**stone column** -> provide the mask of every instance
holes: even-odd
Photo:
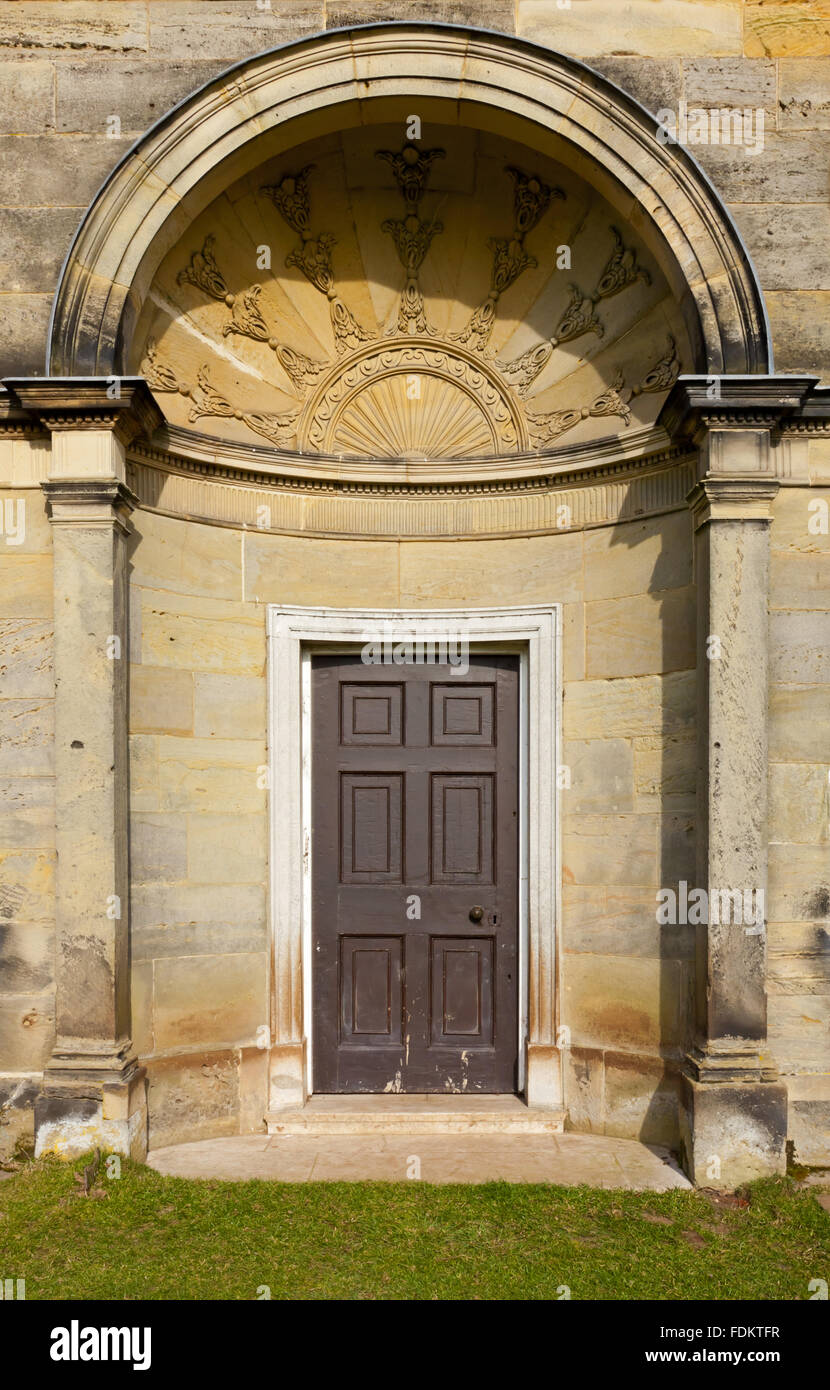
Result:
[[[141,1159],[147,1153],[146,1081],[134,1054],[130,1034],[127,697],[128,613],[127,538],[135,499],[126,485],[126,445],[137,433],[154,429],[161,417],[143,380],[128,379],[114,382],[91,380],[6,382],[22,404],[51,430],[51,475],[44,483],[53,531],[54,582],[55,742],[57,879],[56,884],[56,1039],[35,1111],[36,1152],[75,1156],[95,1146]]]
[[[698,610],[697,639],[698,702],[697,890],[705,890],[703,920],[697,926],[695,1009],[695,1037],[685,1061],[681,1131],[685,1167],[695,1184],[726,1189],[760,1176],[786,1170],[787,1094],[766,1047],[767,1011],[766,979],[768,616],[771,505],[779,487],[770,435],[780,417],[799,406],[811,383],[805,378],[680,378],[660,417],[675,437],[686,437],[699,452],[698,482],[688,497],[694,520],[694,555]]]

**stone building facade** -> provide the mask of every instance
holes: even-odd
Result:
[[[79,1153],[97,1141],[140,1157],[150,1145],[291,1126],[311,1094],[332,1091],[522,1093],[530,1118],[674,1147],[695,1181],[727,1186],[798,1160],[829,1162],[830,1044],[830,370],[830,24],[808,3],[503,0],[423,3],[187,0],[0,4],[2,386],[0,408],[0,1145],[35,1127],[38,1152]],[[327,670],[338,683],[340,810],[326,821],[322,710]],[[415,740],[421,656],[432,643],[444,663],[427,672],[427,735]],[[433,1080],[409,1056],[418,1028]],[[494,1083],[496,1053],[513,1080]]]

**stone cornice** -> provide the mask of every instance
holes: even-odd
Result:
[[[808,375],[755,376],[745,375],[699,376],[682,375],[678,378],[658,416],[658,423],[672,439],[688,439],[698,444],[709,430],[726,428],[773,429],[780,426],[788,417],[802,413],[820,378]]]
[[[91,378],[29,378],[4,380],[3,385],[9,394],[10,410],[16,418],[28,418],[35,425],[52,432],[63,430],[111,430],[122,443],[127,444],[140,435],[150,436],[163,423],[163,415],[144,379],[140,377]]]
[[[608,438],[587,444],[564,447],[546,454],[451,461],[442,467],[434,463],[415,464],[393,460],[342,460],[326,456],[313,461],[294,452],[239,444],[166,426],[150,442],[138,441],[130,450],[131,457],[174,470],[216,479],[296,490],[350,492],[382,496],[486,493],[545,489],[568,482],[600,481],[673,463],[688,455],[688,446],[671,444],[662,430],[643,429],[635,440]]]
[[[149,451],[130,451],[127,476],[143,507],[170,516],[257,531],[351,539],[489,538],[541,534],[612,524],[682,508],[694,478],[694,462],[680,457],[659,466],[651,459],[634,468],[620,466],[599,476],[594,472],[535,480],[531,486],[495,482],[485,487],[436,484],[380,488],[325,480],[316,483],[222,470],[209,473],[204,468],[175,470],[168,459],[150,462]]]

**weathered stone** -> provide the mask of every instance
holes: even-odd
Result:
[[[767,906],[767,914],[770,921],[787,922],[813,921],[821,923],[830,918],[830,869],[825,845],[809,845],[779,844],[772,842],[769,848],[769,880]]]
[[[269,1061],[267,1048],[240,1048],[239,1079],[240,1109],[239,1116],[240,1133],[256,1133],[265,1131],[264,1115],[268,1107],[268,1065]]]
[[[782,488],[775,500],[771,535],[772,555],[771,596],[775,607],[776,583],[778,572],[775,567],[783,563],[775,551],[791,552],[796,551],[817,554],[830,554],[830,533],[817,530],[816,519],[824,502],[827,506],[827,514],[830,518],[830,489],[817,487],[807,488]]]
[[[160,758],[157,777],[158,795],[158,809],[166,811],[212,811],[219,805],[229,814],[262,811],[265,801],[265,785],[261,770],[266,766],[265,743],[248,740],[206,740],[169,738],[160,741]]]
[[[584,535],[585,569],[584,591],[586,600],[610,599],[644,595],[688,587],[692,581],[692,529],[688,509],[667,515],[590,530]]]
[[[804,764],[787,764],[773,763],[770,768],[770,797],[769,820],[771,842],[815,844],[826,838],[830,819],[830,785],[826,768]]]
[[[54,929],[52,925],[27,923],[23,924],[5,921],[0,910],[0,971],[6,992],[20,994],[40,994],[52,987],[54,980]],[[0,901],[3,895],[0,887]]]
[[[39,1073],[48,1059],[54,1036],[54,994],[48,990],[37,994],[7,992],[0,996],[0,1056],[3,1060],[3,1069],[9,1072]]]
[[[589,65],[633,97],[654,114],[663,108],[676,108],[682,92],[681,65],[677,58],[657,61],[646,58],[617,57],[604,55],[588,58]]]
[[[572,739],[628,737],[687,732],[693,728],[695,703],[694,673],[683,671],[662,676],[647,676],[637,679],[601,680],[567,683],[565,690],[564,719],[566,737]]]
[[[585,666],[584,605],[580,603],[563,604],[563,627],[562,646],[563,680],[568,682],[584,680]]]
[[[402,606],[423,604],[484,606],[503,604],[505,592],[513,588],[523,603],[568,602],[581,598],[582,558],[582,535],[577,532],[544,537],[457,543],[426,543],[400,546],[400,602]],[[373,584],[379,583],[377,572]]]
[[[180,59],[221,59],[226,65],[237,59],[271,48],[307,33],[319,32],[325,27],[323,6],[319,0],[293,0],[287,5],[274,0],[268,8],[252,6],[247,0],[219,0],[207,6],[197,0],[170,0],[163,5],[149,5],[149,52],[154,55],[170,55]]]
[[[50,776],[54,769],[54,702],[50,700],[15,699],[0,701],[0,773],[18,776]]]
[[[73,206],[81,210],[91,201],[102,181],[129,147],[129,140],[92,136],[33,135],[26,138],[26,161],[21,160],[20,138],[12,135],[0,136],[0,177],[2,181],[4,205],[8,207],[29,207],[32,201],[31,188],[36,186],[39,205]]]
[[[790,0],[781,0],[777,3],[770,3],[766,0],[749,0],[745,9],[744,43],[747,56],[786,57],[805,54],[816,56],[830,53],[830,14],[823,0],[801,0],[794,3]]]
[[[761,108],[771,113],[774,121],[776,109],[776,64],[763,58],[749,59],[743,57],[715,58],[688,57],[683,62],[683,95],[689,107],[708,108]]]
[[[481,7],[477,0],[418,0],[417,15],[413,13],[413,7],[409,0],[326,0],[326,29],[333,29],[371,23],[407,20],[481,27],[483,23]],[[485,27],[512,34],[515,29],[515,17],[513,0],[488,0]]]
[[[814,1072],[819,1068],[826,1072],[830,1065],[830,1000],[827,995],[817,995],[813,993],[793,994],[770,993],[768,1004],[768,1031],[771,1052],[783,1075]]]
[[[773,550],[770,568],[770,605],[775,609],[804,609],[813,612],[823,606],[824,598],[830,585],[830,550],[804,555],[787,550]]]
[[[570,815],[563,838],[563,882],[574,884],[657,884],[658,874],[656,821],[654,816]]]
[[[693,667],[695,662],[696,614],[693,589],[676,590],[630,598],[598,601],[586,604],[586,674],[589,679],[640,676],[662,671],[669,672]]]
[[[0,921],[11,920],[19,923],[49,920],[54,916],[54,890],[55,852],[48,850],[15,849],[6,851],[0,849]]]
[[[52,624],[47,622],[24,619],[0,619],[0,679],[4,697],[50,698],[54,693],[54,676],[52,662]]]
[[[4,291],[21,295],[32,293],[53,293],[61,267],[81,215],[76,207],[2,207],[0,211],[0,271]]]
[[[633,811],[633,764],[631,743],[620,739],[565,742],[563,749],[564,763],[569,772],[570,784],[563,792],[562,806],[566,819],[575,814],[610,811],[620,813]]]
[[[127,60],[104,65],[98,59],[72,63],[62,62],[56,69],[56,95],[57,129],[64,132],[108,134],[110,118],[115,115],[119,118],[121,132],[140,134],[175,105],[226,68],[228,61],[224,54],[210,60],[194,62],[175,60]]]
[[[602,1050],[575,1046],[563,1047],[564,1086],[568,1101],[568,1119],[571,1126],[578,1132],[600,1134],[604,1132],[604,1056]]]
[[[209,954],[221,946],[230,953],[260,950],[265,946],[264,885],[174,884],[145,883],[134,885],[132,897],[132,925],[135,959]]]
[[[54,848],[54,783],[51,777],[0,777],[0,844],[6,848]],[[0,717],[3,707],[0,703]]]
[[[54,97],[54,71],[51,63],[39,61],[15,62],[4,59],[0,64],[0,133],[38,135],[53,127],[55,120]],[[3,17],[0,10],[0,35],[2,35]]]
[[[185,598],[172,595],[168,600],[156,593],[146,597],[142,609],[142,657],[145,664],[185,668],[189,671],[212,671],[253,675],[262,674],[265,658],[265,641],[261,621],[249,608],[241,618],[234,610],[242,605],[222,605],[205,600],[201,613],[196,602],[190,612]]]
[[[830,290],[830,272],[823,249],[830,241],[830,210],[825,204],[813,203],[796,206],[767,206],[741,203],[732,205],[731,210],[766,290]]]
[[[779,128],[786,131],[808,129],[830,129],[830,58],[811,57],[807,58],[782,58],[778,64],[778,120]]]
[[[8,552],[0,557],[0,617],[17,621],[22,619],[51,620],[53,613],[51,557],[46,555],[29,555],[11,556]]]
[[[131,963],[131,1036],[138,1056],[142,1058],[152,1053],[154,1047],[152,1025],[153,983],[153,961],[139,961]]]
[[[780,371],[793,373],[806,372],[826,378],[830,375],[830,291],[770,291],[766,296],[773,336],[777,367]]]
[[[238,1053],[227,1049],[149,1060],[147,1064],[148,1082],[149,1140],[152,1149],[167,1144],[184,1143],[199,1137],[215,1137],[238,1132]]]
[[[156,1047],[160,1049],[203,1044],[214,1045],[250,1045],[254,1041],[257,1028],[267,1020],[266,987],[266,957],[261,953],[207,955],[180,959],[158,959],[155,966],[154,1024]]]
[[[680,1093],[680,1076],[659,1060],[641,1056],[632,1056],[622,1052],[610,1052],[605,1054],[605,1076],[604,1134],[626,1136],[636,1132],[644,1144],[673,1146],[676,1142]]]
[[[146,5],[138,0],[123,0],[115,6],[106,0],[63,0],[58,4],[30,0],[24,5],[7,3],[0,6],[0,49],[21,50],[74,51],[85,48],[102,53],[145,49],[147,29]]]
[[[170,594],[174,612],[193,612],[194,604],[175,607],[174,594],[182,594],[194,599],[201,595],[214,599],[239,600],[242,594],[241,558],[242,540],[240,531],[203,525],[143,512],[136,520],[135,533],[130,542],[133,582],[150,590],[163,591]],[[212,615],[222,616],[221,604],[212,604]],[[159,594],[150,594],[147,601],[158,601]]]
[[[343,603],[355,606],[371,606],[380,587],[398,602],[398,546],[388,543],[352,542],[341,566],[339,553],[336,558],[329,542],[310,538],[301,542],[294,538],[259,534],[246,537],[245,560],[245,592],[260,602],[315,604],[324,603],[329,590],[332,563],[338,563],[338,579]]]
[[[201,738],[226,738],[261,739],[265,731],[266,721],[266,688],[264,679],[230,675],[197,673],[194,678],[195,705],[194,734]]]
[[[132,665],[130,672],[130,729],[135,732],[174,734],[185,735],[193,731],[193,678],[191,673],[173,668]]]
[[[657,892],[652,888],[616,886],[575,885],[565,882],[562,888],[563,948],[570,952],[584,952],[600,955],[643,956],[687,959],[693,956],[693,928],[683,924],[660,925],[657,920]]]
[[[820,134],[780,134],[764,129],[762,148],[753,153],[747,153],[757,136],[756,124],[753,120],[747,144],[690,144],[690,151],[700,162],[727,203],[765,203],[769,204],[822,202],[830,171],[830,152]]]
[[[574,0],[566,11],[551,0],[518,0],[517,31],[520,35],[556,49],[562,47],[576,56],[588,58],[599,51],[613,55],[639,54],[649,58],[670,58],[680,54],[738,55],[742,50],[741,25],[741,5],[733,0],[708,0],[705,5],[691,6],[681,0],[665,0],[658,8],[644,0],[634,0],[622,8],[611,0]]]
[[[130,851],[131,873],[134,882],[141,884],[155,881],[176,882],[187,878],[187,833],[184,818],[177,815],[133,812],[130,819]]]
[[[759,1085],[733,1084],[706,1085],[684,1078],[681,1117],[684,1167],[695,1184],[728,1191],[771,1172],[783,1173],[786,1168],[787,1094],[785,1085],[768,1083]]]
[[[633,740],[635,810],[640,811],[694,811],[696,803],[696,744],[693,737],[674,735],[648,737]]]
[[[770,613],[770,675],[774,682],[809,685],[830,683],[830,612],[777,611]]]
[[[265,883],[267,871],[267,824],[265,815],[232,816],[217,814],[198,814],[187,817],[188,857],[191,878],[198,883]]]
[[[4,332],[0,350],[0,377],[39,375],[43,373],[48,325],[51,306],[51,294],[4,294],[3,299],[3,314]]]
[[[656,1054],[662,1049],[683,1045],[687,1039],[691,1005],[691,963],[671,960],[659,960],[645,957],[629,958],[568,954],[563,968],[567,971],[565,1021],[570,1030],[572,1045],[623,1049]]]
[[[770,756],[775,763],[793,760],[826,765],[830,764],[830,727],[827,720],[827,689],[825,685],[794,686],[773,685],[770,694],[770,713],[769,722]]]
[[[673,887],[681,881],[694,882],[696,869],[695,819],[693,814],[681,815],[663,815],[659,821],[659,871],[661,887]]]

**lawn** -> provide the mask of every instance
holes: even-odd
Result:
[[[267,1285],[273,1299],[555,1299],[569,1295],[574,1299],[753,1299],[808,1300],[810,1279],[830,1279],[830,1219],[812,1195],[784,1178],[756,1182],[740,1200],[680,1190],[662,1194],[511,1184],[434,1186],[418,1183],[307,1183],[193,1181],[162,1176],[143,1166],[123,1162],[120,1178],[99,1178],[99,1195],[83,1196],[73,1174],[84,1166],[45,1160],[27,1164],[0,1185],[0,1277],[26,1278],[26,1299],[255,1300]]]

